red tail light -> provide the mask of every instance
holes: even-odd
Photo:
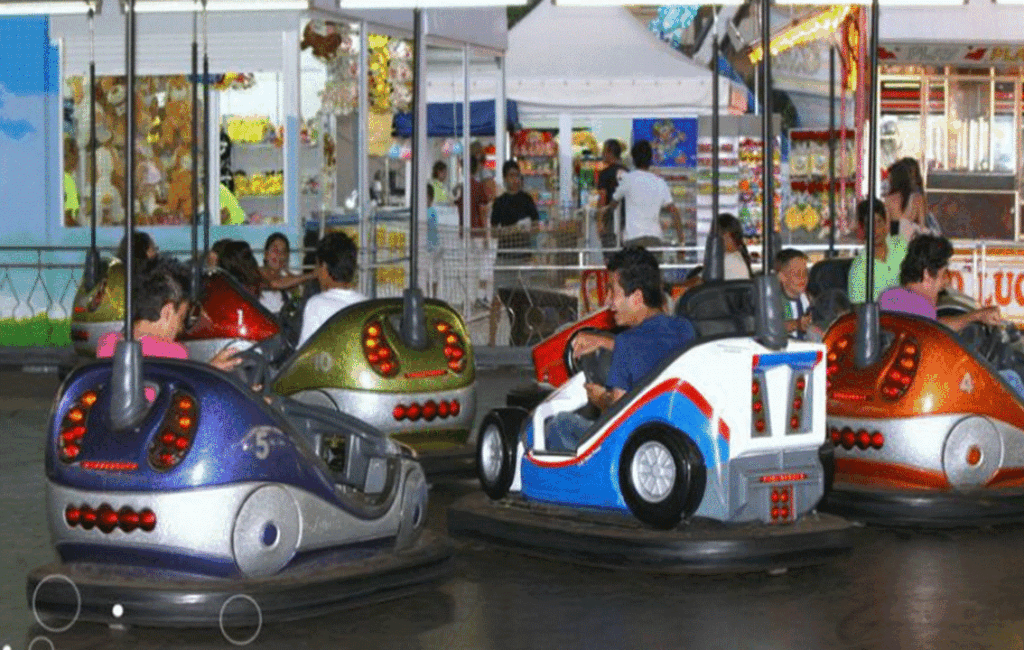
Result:
[[[764,435],[767,428],[767,409],[764,400],[766,393],[763,374],[755,373],[753,377],[751,388],[752,392],[751,412],[752,420],[753,436]]]
[[[384,330],[381,322],[375,320],[367,322],[364,326],[362,338],[364,355],[371,366],[379,374],[385,377],[395,376],[399,369],[399,364],[394,352],[389,346],[384,336]]]
[[[810,423],[805,421],[806,415],[804,409],[806,397],[807,378],[805,374],[800,374],[795,377],[792,393],[793,399],[791,406],[789,425],[789,429],[790,433],[796,433],[810,429]]]
[[[891,401],[895,401],[901,398],[906,392],[915,376],[920,356],[920,346],[914,338],[907,336],[899,343],[899,349],[896,357],[884,376],[880,389],[883,397]]]
[[[422,418],[427,421],[431,421],[437,418],[457,417],[461,410],[458,400],[447,401],[443,400],[438,402],[431,400],[422,405],[415,402],[409,405],[399,404],[393,408],[393,419],[400,421],[407,418],[412,421]]]
[[[792,486],[782,486],[778,487],[773,487],[770,494],[770,505],[771,523],[776,524],[786,523],[795,519],[795,511],[793,502]]]
[[[65,520],[69,527],[75,527],[81,525],[83,529],[90,530],[95,527],[105,534],[109,534],[118,528],[127,534],[137,529],[147,532],[154,531],[156,524],[156,515],[151,509],[145,508],[138,513],[127,505],[115,511],[109,504],[103,503],[95,510],[86,503],[79,507],[69,503],[65,510]]]
[[[87,432],[87,422],[89,410],[95,405],[98,398],[98,392],[90,390],[82,394],[72,407],[68,410],[62,422],[61,429],[58,439],[59,453],[60,459],[66,463],[74,462],[80,454],[82,442]]]
[[[839,371],[840,367],[844,365],[853,348],[852,343],[852,334],[846,334],[841,337],[830,346],[826,358],[827,360],[826,373],[828,380],[826,386],[826,390],[830,391],[832,386],[832,380]]]
[[[160,433],[154,438],[149,447],[148,454],[150,464],[153,469],[167,471],[178,465],[190,450],[197,428],[197,411],[195,398],[184,391],[178,390],[171,397],[171,404],[160,427]]]
[[[456,373],[460,373],[464,371],[466,367],[466,357],[465,343],[454,327],[450,323],[443,321],[435,321],[434,328],[438,335],[438,341],[443,347],[444,354],[449,369]]]

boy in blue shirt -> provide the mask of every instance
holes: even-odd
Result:
[[[600,347],[612,348],[611,368],[604,386],[592,383],[585,384],[589,402],[603,412],[610,407],[641,382],[667,358],[673,355],[695,338],[695,331],[689,320],[665,315],[661,275],[657,259],[643,247],[629,246],[617,252],[609,259],[607,267],[611,274],[611,292],[607,301],[617,325],[629,328],[612,339],[596,336],[578,335],[574,342],[574,356],[580,356]],[[546,426],[546,449],[554,451],[574,451],[583,435],[594,422],[574,412],[555,415]]]

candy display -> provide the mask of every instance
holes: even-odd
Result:
[[[790,133],[791,144],[789,162],[789,198],[783,216],[783,224],[792,242],[827,239],[831,227],[829,173],[829,130],[792,129]],[[837,151],[835,166],[836,181],[830,191],[836,195],[837,216],[836,229],[838,239],[852,236],[853,224],[850,217],[855,203],[855,172],[856,166],[855,135],[852,130],[836,133]]]

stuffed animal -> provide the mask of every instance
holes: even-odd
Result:
[[[300,50],[311,49],[314,56],[325,63],[334,59],[337,55],[339,47],[342,43],[343,39],[337,27],[334,23],[318,20],[312,20],[305,26],[300,44]]]

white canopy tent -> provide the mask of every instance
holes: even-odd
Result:
[[[595,116],[602,115],[622,117],[666,117],[711,114],[712,73],[656,37],[623,7],[578,7],[554,4],[554,0],[544,0],[510,30],[506,55],[506,90],[510,99],[516,100],[523,117],[553,117],[566,112]],[[730,82],[722,78],[720,88],[721,108],[728,109]]]

